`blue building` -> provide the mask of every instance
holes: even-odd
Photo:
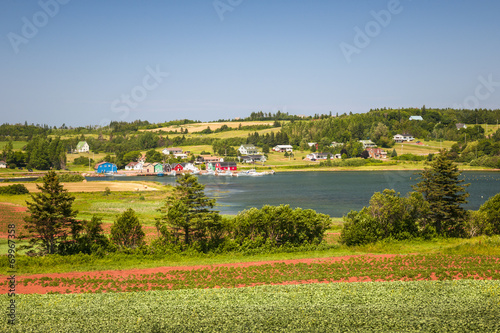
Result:
[[[95,167],[97,173],[116,173],[117,171],[117,167],[115,164],[108,162],[102,162],[98,164]]]

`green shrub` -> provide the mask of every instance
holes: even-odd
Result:
[[[18,195],[23,194],[27,194],[30,192],[29,191],[25,186],[24,184],[14,184],[12,185],[11,185],[0,187],[0,194]]]

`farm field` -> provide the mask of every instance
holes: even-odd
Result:
[[[459,280],[454,281],[334,283],[324,284],[265,286],[230,289],[199,289],[168,291],[55,295],[43,295],[37,294],[16,296],[17,325],[9,326],[5,319],[0,325],[2,332],[123,332],[125,327],[131,332],[268,332],[392,331],[397,332],[407,331],[492,332],[500,330],[500,313],[500,281]],[[0,298],[5,305],[9,299],[4,293]]]
[[[189,133],[194,133],[199,132],[209,127],[213,131],[220,128],[224,125],[230,128],[236,129],[240,126],[248,126],[269,125],[273,125],[274,121],[236,121],[232,122],[214,122],[192,123],[180,125],[175,125],[153,129],[139,130],[144,132],[147,131],[154,132],[163,131],[167,132],[172,131],[183,129],[187,129]]]

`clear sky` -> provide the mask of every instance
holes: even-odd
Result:
[[[1,0],[0,5],[0,122],[80,125],[103,124],[112,120],[130,121],[140,119],[155,122],[182,119],[212,120],[247,116],[254,111],[275,112],[279,110],[293,114],[367,112],[370,108],[393,107],[435,107],[500,108],[500,1],[496,0],[399,0],[300,0],[109,0]]]

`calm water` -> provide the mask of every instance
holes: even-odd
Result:
[[[351,210],[358,210],[367,205],[374,192],[382,191],[387,188],[394,189],[402,194],[412,191],[411,185],[417,184],[417,176],[414,171],[392,171],[360,172],[352,171],[340,172],[282,172],[272,175],[257,177],[229,177],[199,176],[199,181],[206,186],[205,191],[208,195],[217,199],[218,209],[225,214],[236,214],[240,211],[253,207],[261,207],[267,204],[273,205],[288,204],[293,207],[309,208],[336,217],[343,216]],[[470,194],[467,209],[476,209],[490,197],[500,192],[500,172],[464,172],[464,176],[467,183],[471,183],[467,190]],[[118,181],[145,180],[157,181],[166,184],[175,184],[175,177],[167,176],[165,177],[122,177],[88,178],[88,180],[114,180]]]

